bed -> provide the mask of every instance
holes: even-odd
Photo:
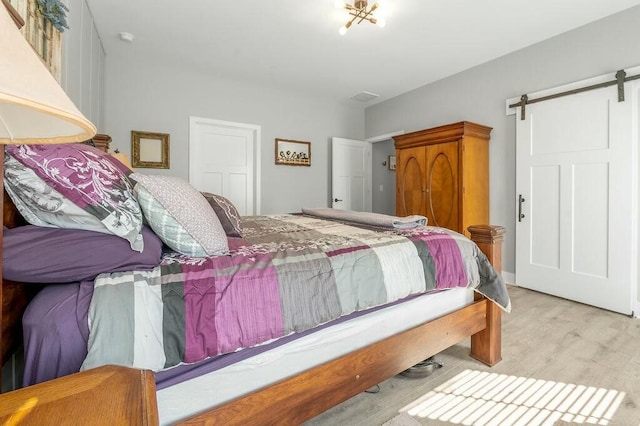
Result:
[[[335,310],[336,302],[332,308],[314,310],[312,317],[318,315],[319,331],[308,321],[300,324],[294,321],[297,307],[277,315],[291,320],[264,327],[261,320],[257,326],[259,338],[246,335],[244,330],[236,333],[242,337],[235,345],[229,340],[199,343],[200,348],[216,347],[214,351],[198,351],[198,345],[171,346],[168,339],[159,341],[165,352],[158,360],[155,351],[142,350],[146,355],[131,355],[131,349],[124,349],[117,359],[101,359],[107,351],[99,349],[114,343],[91,343],[85,365],[87,371],[52,380],[64,386],[75,377],[100,368],[104,364],[117,364],[144,370],[160,370],[156,377],[162,377],[163,373],[216,358],[220,347],[233,356],[244,352],[240,347],[249,346],[258,352],[254,357],[200,374],[196,368],[188,380],[177,383],[161,384],[148,398],[146,406],[154,407],[157,396],[160,422],[240,424],[285,422],[300,423],[435,354],[471,336],[471,356],[488,365],[500,362],[501,310],[510,308],[503,282],[497,293],[482,287],[489,276],[500,270],[502,228],[483,225],[471,227],[470,231],[478,249],[468,248],[476,258],[486,258],[496,268],[466,274],[479,276],[470,290],[462,288],[436,292],[433,296],[419,296],[413,279],[394,279],[406,288],[393,298],[388,298],[389,289],[383,286],[377,295],[357,296],[347,308]],[[224,199],[216,198],[214,203],[206,196],[199,195],[213,215],[202,217],[204,223],[216,217],[217,235],[221,229],[225,236],[224,242],[213,237],[194,249],[192,242],[174,241],[165,235],[166,230],[153,228],[153,232],[167,237],[165,244],[179,247],[163,255],[165,270],[170,269],[170,276],[180,275],[174,268],[187,266],[192,276],[201,276],[204,272],[193,269],[195,263],[188,259],[200,258],[198,250],[204,250],[213,256],[211,263],[251,259],[261,261],[261,256],[279,257],[265,252],[265,248],[283,245],[267,239],[265,228],[281,229],[287,237],[284,251],[304,251],[305,259],[331,257],[344,263],[351,252],[361,250],[362,241],[372,239],[378,242],[365,248],[365,253],[386,250],[381,247],[393,240],[400,243],[386,251],[401,251],[399,247],[428,247],[427,240],[447,239],[449,246],[465,242],[452,243],[453,239],[462,237],[450,231],[422,227],[398,230],[392,226],[382,229],[369,223],[353,223],[350,218],[328,219],[310,214],[276,215],[268,217],[244,218],[238,222]],[[3,364],[21,342],[21,317],[39,287],[3,279],[2,290],[2,360]],[[172,194],[189,192],[184,182],[158,181],[154,176],[134,176],[130,178],[144,189],[135,191],[140,203],[140,209],[150,217],[153,207],[171,202],[163,199],[167,185],[176,185]],[[68,158],[75,154],[74,161],[89,156],[109,170],[100,177],[119,179],[132,173],[114,160],[82,146],[76,154],[56,151],[55,158]],[[119,285],[126,289],[141,275],[122,270],[100,275],[96,282],[92,304],[101,296],[94,296],[106,287],[109,300]],[[13,201],[17,187],[13,182],[6,190],[15,192],[11,198],[5,194],[3,206],[4,225],[10,228],[26,228],[22,215],[16,211]],[[15,159],[23,155],[21,166],[8,168],[16,173],[43,152],[32,148],[12,149],[9,156]],[[139,238],[119,229],[114,230],[134,250],[140,247]],[[100,220],[115,228],[133,221],[125,212],[114,222],[112,216]],[[265,378],[249,383],[258,374],[237,372],[242,362],[252,364],[253,371],[266,372]],[[104,324],[104,316],[92,307],[94,337],[110,326],[98,327],[99,333],[95,331],[96,324]],[[234,381],[242,385],[226,393],[216,388],[216,400],[205,396],[212,387],[230,388]],[[370,329],[375,317],[377,322],[363,342],[351,344],[352,339],[368,334],[358,328],[363,324]],[[394,318],[401,318],[402,325],[383,331],[382,325]],[[394,277],[407,273],[408,268],[396,267],[385,272]],[[312,282],[316,273],[306,270],[307,275],[298,275],[294,284],[302,280]],[[121,196],[134,188],[128,187],[119,192],[119,204],[127,204],[130,199]],[[168,282],[169,294],[188,281]],[[323,281],[341,281],[333,276],[341,273],[329,270],[322,272],[330,278]],[[194,215],[191,207],[187,212],[174,211],[172,217],[180,222],[181,214]],[[195,398],[190,395],[205,395],[202,400],[186,409],[185,405]],[[347,248],[337,248],[336,238],[351,241]],[[158,417],[140,415],[140,423],[155,422]],[[421,313],[426,310],[422,304],[434,305],[436,310],[427,315]],[[143,325],[136,325],[136,329],[153,330],[155,322]],[[123,326],[119,325],[105,334],[118,335]],[[315,239],[303,237],[308,234],[322,235],[321,244]],[[174,308],[159,305],[152,310],[166,312]],[[289,292],[289,299],[304,298],[302,294]],[[235,236],[239,223],[247,235]],[[291,357],[302,358],[293,371]],[[500,299],[501,307],[481,294]],[[362,280],[360,290],[365,287],[364,283],[376,281],[371,277]],[[275,305],[289,306],[280,300],[272,300]],[[311,347],[311,352],[300,352],[303,346]],[[42,173],[39,178],[52,178],[50,173]],[[317,246],[326,245],[331,256]],[[362,271],[371,270],[371,265],[366,263]],[[255,310],[262,306],[251,299]],[[347,236],[344,232],[355,232],[357,237]],[[167,283],[167,278],[158,278],[159,282]],[[281,259],[281,263],[291,265],[290,261]],[[239,266],[231,276],[244,269]],[[438,298],[453,300],[440,303]],[[185,324],[185,319],[178,319],[178,324]],[[341,282],[354,281],[347,277]],[[329,340],[332,333],[338,338]],[[266,339],[272,348],[261,341]]]

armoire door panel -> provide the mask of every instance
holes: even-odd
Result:
[[[453,229],[457,228],[459,220],[458,211],[458,167],[457,142],[434,145],[426,147],[428,177],[427,175],[427,183],[428,217],[432,225]]]
[[[412,215],[426,215],[426,210],[425,208],[427,199],[426,188],[426,177],[424,169],[424,147],[408,149],[400,153],[396,161],[401,166],[396,169],[400,172],[397,178],[396,209],[399,215],[403,216]]]

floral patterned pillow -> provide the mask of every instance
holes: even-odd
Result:
[[[241,221],[240,216],[236,208],[230,200],[222,196],[206,192],[202,192],[202,193],[209,203],[218,217],[227,236],[234,237],[242,237],[242,230],[240,222]]]
[[[35,225],[64,228],[82,229],[114,234],[127,240],[133,250],[141,252],[143,248],[142,229],[142,214],[128,176],[131,172],[118,161],[103,151],[85,144],[63,144],[59,145],[10,145],[5,148],[5,180],[7,191],[16,205],[27,221]]]

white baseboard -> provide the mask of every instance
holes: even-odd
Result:
[[[516,285],[515,282],[515,274],[513,273],[503,271],[502,274],[503,277],[506,283],[514,285]]]
[[[508,284],[517,286],[515,274],[507,272],[503,272],[502,275],[506,283]],[[635,303],[632,303],[632,317],[635,318],[640,318],[640,301],[636,301]]]

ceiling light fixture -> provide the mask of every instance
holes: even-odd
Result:
[[[367,0],[355,0],[352,4],[348,3],[344,3],[344,7],[348,12],[351,18],[344,26],[340,28],[339,33],[343,36],[347,31],[355,21],[358,25],[365,20],[384,28],[385,21],[381,19],[377,19],[373,14],[375,10],[379,8],[379,3],[377,2],[370,6],[369,8]]]

